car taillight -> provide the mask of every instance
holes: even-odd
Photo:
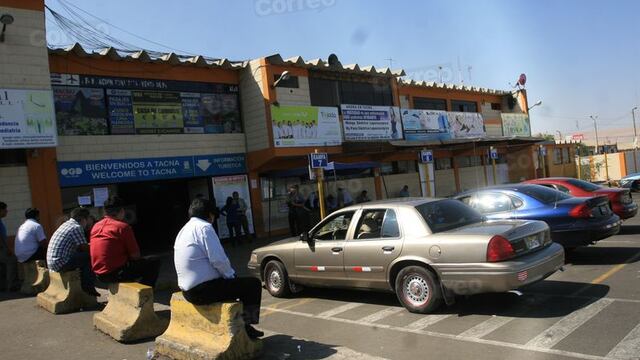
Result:
[[[505,238],[499,235],[496,235],[490,239],[487,249],[487,262],[496,262],[506,260],[515,256],[515,252],[510,242]]]
[[[569,215],[574,218],[588,218],[593,217],[592,209],[585,203],[582,203],[573,208],[569,211]]]

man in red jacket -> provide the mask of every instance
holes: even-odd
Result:
[[[123,219],[125,218],[124,200],[115,196],[108,199],[104,206],[106,216],[92,227],[90,238],[90,250],[92,269],[98,279],[106,283],[129,282],[138,282],[153,287],[157,279],[160,262],[156,260],[143,259],[140,255],[140,251],[132,229]]]

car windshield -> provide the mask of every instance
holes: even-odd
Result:
[[[533,185],[535,186],[528,186],[520,188],[517,191],[533,198],[544,204],[547,204],[570,198],[571,196],[557,190],[553,189],[543,186]]]
[[[585,191],[592,192],[597,190],[601,188],[600,186],[583,180],[575,179],[567,179],[566,182],[581,189]]]
[[[482,221],[482,215],[475,210],[461,202],[456,200],[446,199],[432,202],[430,202],[415,207],[427,223],[432,232],[436,233],[453,229]]]

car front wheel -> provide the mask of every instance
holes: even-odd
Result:
[[[264,277],[265,285],[267,290],[272,296],[281,298],[282,297],[286,297],[291,294],[289,284],[288,276],[285,268],[283,264],[277,260],[269,261],[265,267],[264,273]]]
[[[396,295],[405,308],[411,312],[424,314],[429,313],[437,309],[440,305],[442,301],[442,292],[435,275],[426,268],[418,266],[407,266],[400,271],[396,277],[395,286]]]

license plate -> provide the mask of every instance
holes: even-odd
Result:
[[[526,238],[525,239],[526,244],[528,249],[533,249],[539,247],[541,244],[539,237],[537,235],[535,236],[530,236]]]

